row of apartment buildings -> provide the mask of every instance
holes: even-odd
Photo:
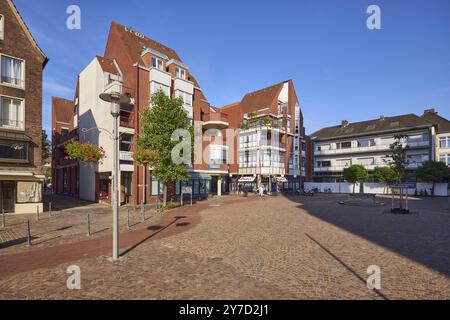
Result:
[[[381,116],[377,119],[353,123],[343,120],[340,125],[324,128],[310,135],[312,143],[313,171],[313,182],[343,182],[343,169],[354,164],[363,165],[370,173],[377,167],[384,167],[389,159],[390,147],[396,135],[404,136],[402,142],[404,146],[408,146],[407,153],[407,181],[416,182],[415,170],[424,162],[429,160],[440,161],[450,166],[450,121],[442,117],[433,109],[428,109],[420,116],[411,114],[389,117]]]
[[[0,212],[7,212],[28,213],[43,209],[43,195],[42,188],[44,179],[42,157],[42,76],[43,70],[48,60],[45,54],[39,47],[17,9],[11,0],[0,0],[0,121]]]
[[[132,152],[141,128],[139,113],[150,104],[151,95],[160,90],[171,98],[182,97],[188,117],[193,123],[201,123],[203,132],[208,138],[202,141],[202,149],[205,156],[200,163],[195,163],[189,167],[189,182],[173,182],[169,187],[170,196],[179,196],[183,185],[190,185],[195,196],[203,197],[237,191],[239,187],[254,188],[260,184],[266,185],[266,190],[279,186],[298,190],[302,182],[308,179],[307,142],[302,113],[293,83],[289,80],[245,95],[240,101],[221,108],[214,107],[210,104],[190,69],[173,49],[155,41],[128,27],[112,22],[104,55],[94,57],[78,76],[74,100],[68,100],[54,97],[52,109],[53,145],[53,189],[57,193],[75,196],[86,200],[109,202],[111,197],[111,174],[113,167],[112,157],[107,154],[114,148],[108,132],[112,131],[113,124],[108,104],[100,99],[99,94],[107,92],[118,92],[130,96],[130,102],[121,106],[119,131],[121,138],[119,147],[121,198],[122,203],[147,203],[162,194],[162,184],[153,178],[152,169],[137,165],[132,158]],[[94,166],[66,159],[65,146],[72,138],[100,145],[107,151],[106,160]],[[227,133],[231,129],[239,133],[231,138]]]
[[[408,146],[408,180],[415,181],[415,170],[426,160],[440,160],[450,165],[450,121],[439,116],[434,109],[426,110],[422,116],[411,114],[389,117],[382,116],[377,119],[353,123],[344,120],[340,125],[321,129],[309,136],[305,135],[304,119],[293,82],[289,80],[246,94],[240,101],[218,108],[210,104],[191,71],[174,50],[147,37],[143,34],[125,26],[112,22],[104,55],[94,57],[78,76],[74,100],[53,97],[53,188],[56,193],[69,195],[92,201],[110,201],[111,187],[112,157],[107,157],[104,162],[94,166],[66,159],[65,146],[71,140],[87,141],[102,146],[107,152],[113,150],[113,143],[108,133],[112,131],[113,124],[108,104],[100,99],[99,94],[107,92],[119,92],[130,96],[130,103],[121,106],[120,119],[120,179],[122,203],[147,203],[162,194],[162,184],[153,178],[152,168],[145,168],[133,163],[132,152],[141,127],[139,113],[145,108],[149,107],[151,95],[160,89],[169,97],[182,97],[189,119],[193,122],[202,124],[203,133],[210,136],[202,142],[202,149],[207,158],[189,167],[189,182],[175,182],[169,186],[170,196],[179,196],[183,185],[190,185],[195,196],[219,195],[245,189],[254,189],[261,185],[267,190],[282,189],[299,190],[304,182],[314,181],[323,182],[342,181],[343,169],[353,164],[363,164],[370,173],[378,166],[385,166],[394,136],[400,134],[405,136],[404,144]],[[231,139],[226,131],[231,129],[237,133]]]

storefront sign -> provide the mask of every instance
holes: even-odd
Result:
[[[241,183],[249,182],[253,182],[255,181],[255,177],[242,177],[237,181]]]

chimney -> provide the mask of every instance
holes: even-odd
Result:
[[[349,124],[350,123],[346,120],[342,120],[341,123],[341,127],[347,127]]]
[[[438,114],[437,113],[434,108],[432,108],[424,110],[424,114],[430,113],[434,114]]]

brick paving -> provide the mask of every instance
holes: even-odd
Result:
[[[246,299],[450,299],[450,211],[443,201],[448,199],[430,199],[410,202],[416,214],[404,216],[384,213],[388,208],[362,208],[336,205],[343,196],[317,195],[311,198],[291,199],[282,197],[238,199],[231,197],[209,200],[193,207],[189,213],[184,212],[182,216],[197,215],[197,221],[189,225],[181,224],[181,229],[174,226],[172,232],[148,239],[125,255],[121,261],[113,264],[106,259],[105,254],[94,254],[56,265],[8,275],[0,275],[0,299]],[[366,288],[367,268],[370,264],[380,266],[382,273],[382,287],[379,293]],[[81,267],[82,289],[71,291],[66,288],[66,269],[71,263]],[[7,260],[8,255],[1,255],[1,273],[11,261]],[[134,242],[149,234],[137,229]]]

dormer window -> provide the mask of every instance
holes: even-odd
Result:
[[[186,72],[183,68],[177,67],[175,67],[175,71],[176,77],[183,79],[187,78],[186,77]]]
[[[163,70],[163,61],[161,59],[154,57],[151,58],[152,67],[156,68],[160,70]]]
[[[3,15],[0,14],[0,40],[4,40],[4,20],[5,20]]]

